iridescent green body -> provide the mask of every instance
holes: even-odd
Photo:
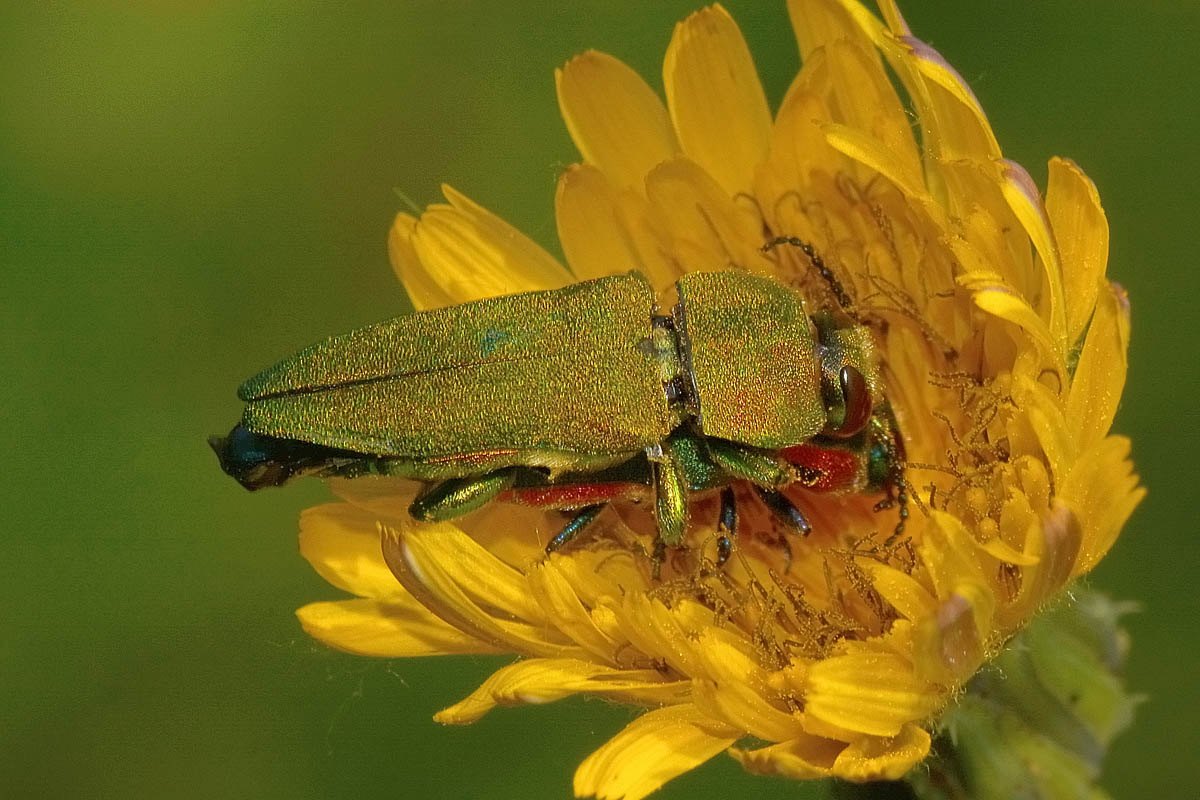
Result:
[[[350,475],[381,473],[432,482],[411,510],[422,519],[447,519],[498,498],[581,511],[567,530],[582,528],[608,499],[652,494],[661,541],[680,545],[687,525],[689,494],[746,480],[763,492],[765,503],[808,525],[776,490],[796,482],[820,490],[877,488],[894,480],[899,444],[882,392],[870,332],[843,315],[808,315],[801,293],[767,277],[732,271],[687,274],[676,283],[677,300],[660,311],[651,285],[637,273],[607,277],[556,290],[512,295],[408,315],[320,342],[276,364],[243,384],[238,395],[247,403],[241,422],[227,437],[211,439],[225,470],[249,488],[280,484],[295,474]],[[731,507],[721,519],[736,519]]]
[[[662,440],[674,426],[672,411],[662,388],[661,371],[671,368],[669,357],[647,346],[654,295],[650,285],[638,275],[624,275],[578,284],[563,289],[506,296],[405,316],[320,342],[281,362],[241,385],[238,395],[248,403],[242,423],[256,433],[363,453],[441,465],[443,477],[460,477],[503,466],[522,465],[585,469],[607,466]]]
[[[814,333],[799,293],[766,278],[732,271],[688,274],[679,280],[678,335],[655,341],[653,288],[637,273],[602,278],[557,290],[511,295],[405,316],[322,341],[276,364],[243,384],[238,394],[247,404],[242,423],[255,433],[373,455],[411,460],[415,474],[458,478],[506,465],[546,466],[553,471],[603,468],[661,442],[691,412],[703,434],[756,447],[777,449],[809,440],[827,421]],[[677,375],[691,385],[688,400],[672,402],[662,387]]]

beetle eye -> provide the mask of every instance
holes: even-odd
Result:
[[[835,428],[825,431],[826,435],[838,438],[849,438],[860,432],[866,425],[870,419],[872,408],[870,389],[862,373],[851,365],[844,365],[839,372],[839,380],[844,406],[844,414],[842,422]]]

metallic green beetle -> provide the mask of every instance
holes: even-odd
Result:
[[[808,315],[802,294],[770,278],[733,270],[683,275],[676,284],[678,302],[660,314],[651,285],[638,272],[602,278],[558,289],[500,297],[404,316],[317,343],[246,381],[237,392],[247,404],[241,421],[228,436],[209,439],[224,470],[250,489],[281,484],[294,475],[349,476],[381,474],[424,480],[428,487],[413,503],[409,513],[422,520],[452,519],[496,499],[574,512],[547,550],[557,549],[586,526],[606,503],[615,499],[652,500],[661,547],[683,545],[692,492],[721,490],[718,561],[727,559],[738,521],[732,485],[745,480],[769,509],[798,533],[810,530],[802,512],[779,491],[795,483],[816,491],[881,491],[900,503],[900,531],[907,513],[901,479],[902,444],[883,393],[871,333],[842,313]]]

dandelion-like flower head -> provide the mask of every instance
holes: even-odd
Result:
[[[929,752],[931,723],[977,669],[1068,583],[1098,563],[1143,495],[1128,459],[1129,442],[1108,433],[1125,380],[1130,308],[1121,289],[1105,280],[1109,230],[1095,187],[1075,163],[1053,158],[1044,196],[1021,166],[1004,159],[980,105],[960,76],[932,49],[913,37],[891,0],[880,0],[882,19],[851,0],[790,0],[803,66],[773,117],[738,26],[719,5],[701,10],[678,25],[664,61],[665,104],[640,76],[611,56],[588,51],[556,73],[559,107],[583,159],[558,179],[557,228],[569,269],[506,223],[453,190],[418,218],[399,214],[389,238],[391,260],[419,310],[637,269],[665,295],[683,272],[740,268],[801,288],[816,308],[837,302],[802,249],[762,247],[773,236],[796,236],[823,256],[875,337],[886,390],[903,436],[911,515],[901,536],[871,495],[792,494],[813,522],[811,536],[786,541],[764,511],[746,513],[733,559],[715,566],[715,501],[698,499],[686,547],[670,555],[657,578],[648,555],[654,524],[643,508],[606,509],[582,541],[547,557],[542,548],[562,522],[554,514],[498,503],[455,523],[416,523],[405,513],[415,488],[378,478],[334,483],[342,502],[307,510],[301,522],[301,550],[326,579],[357,598],[309,604],[297,612],[307,632],[338,649],[378,656],[508,652],[522,656],[436,718],[445,723],[470,723],[497,705],[546,702],[579,692],[625,701],[648,709],[578,767],[577,794],[637,798],[725,750],[752,772],[859,780],[900,777]]]

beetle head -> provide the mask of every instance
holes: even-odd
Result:
[[[247,489],[253,491],[265,487],[282,485],[291,478],[325,462],[326,457],[317,455],[312,445],[300,442],[257,434],[239,423],[226,437],[213,435],[207,440],[219,459],[222,470],[235,479]]]

